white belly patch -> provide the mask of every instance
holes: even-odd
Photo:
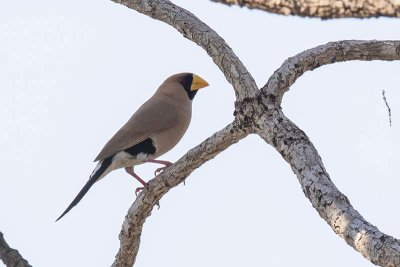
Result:
[[[99,180],[105,176],[112,171],[121,168],[130,167],[141,164],[145,163],[146,160],[152,158],[152,157],[145,153],[140,153],[135,157],[128,153],[123,151],[122,151],[120,152],[119,152],[114,156],[110,165],[106,170],[99,178]],[[98,170],[101,166],[101,162],[99,162],[97,166],[95,168],[90,177],[92,177]]]
[[[148,160],[148,154],[144,153],[139,153],[136,157],[136,158],[126,152],[122,151],[116,154],[113,159],[111,164],[112,168],[112,169],[116,169],[126,167],[130,167],[136,165],[138,165],[144,163],[147,158]]]

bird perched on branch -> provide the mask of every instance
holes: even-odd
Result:
[[[146,101],[132,116],[128,121],[106,144],[99,154],[95,159],[98,163],[87,182],[72,202],[57,220],[61,219],[68,212],[82,199],[94,183],[98,181],[115,169],[125,168],[126,172],[136,178],[144,187],[148,184],[134,172],[133,166],[149,162],[162,164],[166,166],[155,170],[155,175],[171,164],[170,162],[156,159],[173,148],[181,139],[189,126],[191,118],[192,102],[196,94],[198,89],[208,86],[208,83],[200,77],[191,73],[180,73],[171,76],[163,82],[151,98]],[[139,187],[136,192],[143,188]]]

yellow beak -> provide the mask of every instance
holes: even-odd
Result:
[[[197,90],[208,86],[209,84],[203,79],[195,74],[193,74],[193,78],[191,86],[191,91]]]

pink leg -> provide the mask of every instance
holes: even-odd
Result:
[[[155,177],[157,174],[161,172],[167,167],[172,165],[172,163],[168,161],[160,160],[149,159],[145,161],[147,162],[156,163],[165,165],[165,167],[157,168],[154,172]]]
[[[166,166],[168,166],[172,165],[172,163],[168,161],[160,160],[151,159],[147,159],[146,162],[156,163],[158,164],[162,164]]]
[[[135,192],[136,196],[146,185],[147,187],[147,183],[137,175],[134,171],[133,167],[126,167],[125,169],[127,173],[129,173],[131,175],[141,183],[144,187],[141,187],[136,188]]]

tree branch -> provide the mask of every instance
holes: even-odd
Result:
[[[0,234],[0,258],[7,267],[31,267],[27,260],[25,260],[17,250],[10,247],[5,240],[3,235],[1,231]]]
[[[327,172],[317,151],[305,133],[283,115],[281,110],[279,108],[266,112],[261,111],[257,134],[274,147],[290,165],[297,177],[304,193],[322,218],[330,225],[334,232],[340,236],[352,247],[363,255],[368,260],[377,265],[389,267],[400,266],[400,241],[379,231],[377,227],[374,226],[364,219],[352,206],[350,202],[345,195],[340,192],[332,182]]]
[[[112,267],[129,267],[134,265],[139,248],[142,228],[146,218],[150,216],[153,208],[166,193],[172,188],[183,182],[194,170],[209,160],[213,158],[231,145],[246,137],[249,133],[248,129],[244,128],[238,121],[234,121],[223,129],[217,132],[197,146],[189,151],[189,152],[159,175],[148,182],[148,186],[142,191],[128,211],[119,236],[121,245]]]
[[[274,105],[280,105],[282,100],[283,95],[297,79],[307,71],[313,70],[321,66],[345,61],[358,60],[366,61],[379,60],[391,61],[396,60],[400,60],[400,41],[367,41],[352,40],[346,41],[331,42],[302,52],[293,57],[287,59],[280,68],[275,71],[266,84],[261,90],[264,95],[271,97],[275,100]],[[271,103],[267,106],[271,107]]]
[[[304,193],[323,219],[330,225],[334,232],[343,238],[346,242],[367,259],[376,265],[391,267],[400,265],[400,241],[381,232],[374,226],[364,219],[352,206],[349,200],[333,184],[327,172],[317,151],[305,133],[287,118],[283,114],[280,107],[283,95],[296,80],[305,72],[327,64],[351,60],[400,60],[400,41],[340,41],[316,47],[303,52],[285,61],[283,65],[276,71],[262,89],[261,97],[263,105],[254,105],[251,112],[247,116],[254,117],[256,133],[276,149],[289,164],[298,178]]]
[[[285,15],[294,15],[302,17],[313,17],[325,19],[342,18],[360,18],[383,17],[400,17],[400,2],[396,0],[322,0],[318,1],[312,0],[233,0],[212,0],[210,1],[221,3],[228,5],[238,5],[241,7],[245,6],[251,9],[257,9],[266,11],[271,13]]]
[[[259,92],[253,78],[243,64],[224,40],[216,32],[190,12],[174,4],[167,0],[111,0],[114,2],[121,4],[153,18],[164,22],[170,25],[176,29],[185,37],[202,47],[208,54],[225,75],[226,79],[231,83],[235,91],[237,100],[239,101],[246,98],[250,98],[256,96]]]
[[[304,132],[283,115],[280,106],[283,95],[289,88],[305,71],[312,70],[322,65],[349,60],[400,60],[400,43],[396,41],[346,41],[331,43],[305,51],[286,61],[272,76],[260,94],[252,77],[222,38],[192,14],[166,0],[112,0],[121,3],[144,14],[170,24],[186,37],[204,48],[223,72],[235,90],[237,98],[235,116],[235,121],[190,151],[177,162],[151,181],[148,186],[139,196],[128,211],[120,235],[121,246],[113,266],[118,267],[133,266],[138,251],[143,224],[155,205],[170,189],[183,181],[195,169],[214,157],[232,144],[237,142],[252,132],[256,133],[275,148],[290,165],[297,176],[304,193],[323,219],[351,246],[372,262],[384,266],[400,266],[400,244],[398,240],[382,233],[374,226],[365,220],[351,205],[349,201],[335,186],[331,181],[316,150]]]

